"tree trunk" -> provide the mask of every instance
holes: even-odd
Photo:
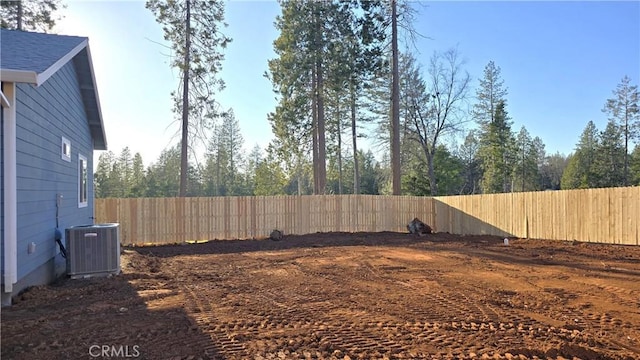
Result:
[[[625,186],[629,186],[628,180],[629,170],[629,155],[628,151],[629,141],[629,134],[628,115],[629,114],[625,113],[625,124],[624,129],[625,127],[624,134],[625,139],[624,154],[624,164],[623,185]],[[628,112],[628,110],[624,111]]]
[[[352,141],[353,145],[354,167],[354,183],[353,194],[360,194],[360,182],[359,165],[357,147],[357,140],[356,117],[356,97],[353,77],[350,82],[350,95],[351,101],[350,105],[351,111],[351,119]]]
[[[322,60],[323,56],[322,35],[322,18],[319,13],[320,9],[319,4],[316,4],[314,17],[315,25],[315,32],[314,36],[315,44],[315,67],[316,87],[315,91],[317,112],[318,157],[318,194],[324,195],[326,191],[326,152],[325,129],[325,123],[324,104],[323,99],[324,95],[323,88],[323,65]]]
[[[316,195],[320,193],[319,188],[319,178],[318,135],[318,119],[316,90],[316,70],[314,65],[312,71],[312,95],[311,99],[312,103],[312,151],[313,171],[314,187],[313,194]]]
[[[336,100],[337,112],[337,136],[338,166],[339,173],[338,180],[338,193],[343,195],[343,179],[342,156],[342,148],[341,130],[342,132],[341,123],[340,100],[338,95]]]
[[[233,189],[235,182],[235,166],[234,157],[235,155],[233,149],[234,137],[233,126],[230,126],[229,129],[228,149],[229,163],[229,176],[227,185],[227,190],[233,194]]]
[[[297,195],[302,195],[302,173],[301,156],[298,154],[296,157],[296,163],[297,183]]]
[[[522,190],[520,191],[524,192],[525,190],[525,179],[526,175],[525,160],[525,154],[526,156],[525,149],[526,144],[523,144],[522,159]]]
[[[219,146],[217,150],[216,161],[215,190],[214,196],[220,196],[221,194],[222,187],[221,186],[221,180],[220,159],[220,151]]]
[[[190,53],[191,44],[190,33],[190,0],[186,0],[185,42],[185,54],[183,74],[182,124],[181,155],[180,187],[179,194],[180,197],[185,197],[187,188],[188,154],[188,135],[189,113],[189,87]]]
[[[317,96],[318,118],[318,155],[320,175],[319,180],[319,194],[325,194],[326,190],[326,152],[325,129],[325,123],[323,99],[323,87],[322,64],[321,59],[318,59],[318,68],[316,73],[317,77]]]
[[[437,196],[438,194],[438,189],[434,168],[434,156],[435,154],[431,152],[428,148],[425,148],[425,154],[427,159],[428,173],[430,185],[430,188],[431,196]]]
[[[17,30],[23,31],[22,30],[22,25],[23,9],[22,0],[18,1],[17,2]]]
[[[392,12],[392,92],[391,115],[391,129],[392,133],[391,146],[392,185],[392,195],[401,195],[401,178],[400,155],[400,132],[399,109],[399,75],[398,60],[397,17],[397,0],[391,0]]]

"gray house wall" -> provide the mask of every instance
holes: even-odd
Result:
[[[64,237],[64,229],[70,226],[93,223],[93,145],[79,88],[77,76],[73,62],[69,62],[39,87],[27,84],[18,84],[16,93],[17,131],[17,214],[18,218],[17,241],[18,282],[15,286],[17,291],[23,287],[47,283],[64,273],[65,263],[59,252],[54,236],[56,225],[56,196],[61,193],[62,199],[59,214],[59,227]],[[87,159],[88,175],[88,206],[79,208],[79,153]],[[71,142],[71,162],[62,159],[61,141],[63,136]],[[28,248],[31,243],[35,244],[35,251],[29,255]]]

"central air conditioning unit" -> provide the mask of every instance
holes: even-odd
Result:
[[[120,247],[119,224],[115,223],[101,224],[74,226],[66,229],[67,271],[71,278],[81,278],[95,276],[101,276],[120,273]]]

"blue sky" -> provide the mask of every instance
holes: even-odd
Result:
[[[419,12],[414,26],[425,38],[417,38],[418,61],[426,65],[433,51],[443,51],[456,46],[466,61],[465,67],[472,77],[473,94],[486,64],[492,59],[502,70],[502,77],[509,91],[507,108],[517,131],[523,124],[532,135],[542,137],[548,153],[558,152],[569,154],[589,119],[603,130],[607,120],[601,109],[623,76],[628,75],[636,85],[640,79],[640,2],[585,1],[487,2],[435,1],[414,6]],[[161,29],[142,1],[70,1],[56,31],[62,34],[89,36],[90,44],[110,150],[118,154],[125,145],[142,154],[145,163],[154,162],[164,148],[177,142],[178,126],[171,111],[170,92],[176,88],[178,74],[168,66],[168,50],[156,43],[164,43]],[[221,75],[228,87],[217,97],[224,108],[232,107],[240,123],[247,150],[257,144],[265,148],[272,136],[267,116],[275,107],[276,103],[271,84],[262,75],[267,69],[267,60],[274,57],[272,42],[278,35],[272,23],[281,10],[275,1],[236,1],[227,2],[226,20],[229,25],[225,32],[234,39],[225,52],[226,56]]]

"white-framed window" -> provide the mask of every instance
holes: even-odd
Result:
[[[62,136],[61,141],[61,156],[62,160],[69,162],[71,161],[71,141]]]
[[[79,208],[88,206],[88,171],[87,158],[79,153],[78,158],[78,173],[79,181],[78,206]]]

